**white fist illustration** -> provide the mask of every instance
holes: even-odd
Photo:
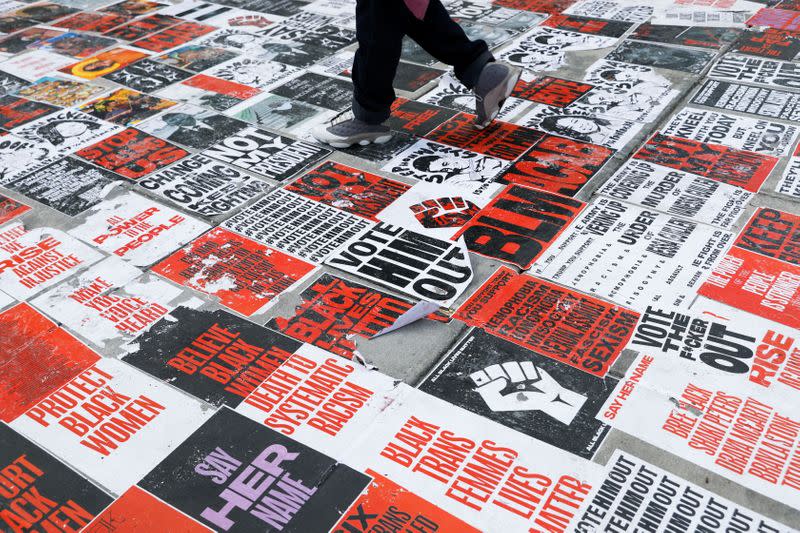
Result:
[[[479,393],[489,408],[495,411],[526,411],[539,410],[566,425],[570,424],[581,409],[587,398],[580,394],[562,387],[552,376],[529,361],[520,362],[512,361],[501,364],[490,365],[482,370],[474,372],[470,376],[477,387],[475,391]]]

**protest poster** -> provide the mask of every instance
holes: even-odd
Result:
[[[107,253],[129,261],[135,266],[148,266],[209,229],[208,224],[184,215],[178,211],[133,192],[127,192],[105,200],[89,210],[69,232],[73,236],[82,240]]]
[[[468,253],[460,243],[433,238],[395,225],[379,222],[355,235],[325,260],[326,264],[418,298],[437,303],[443,307],[450,307],[466,289],[473,277],[473,272]]]
[[[597,192],[601,195],[624,201],[672,215],[680,216],[726,229],[731,229],[745,210],[754,194],[737,187],[678,170],[636,159],[629,159]]]
[[[422,391],[505,426],[584,458],[591,458],[602,443],[610,428],[594,418],[618,382],[616,378],[594,376],[548,357],[544,357],[477,328],[473,328],[430,372],[417,387]]]
[[[604,475],[584,502],[570,526],[572,530],[581,533],[589,533],[609,527],[626,530],[647,529],[663,529],[667,531],[698,531],[702,530],[719,531],[761,531],[775,533],[788,533],[790,529],[759,514],[656,466],[618,449],[608,461]]]
[[[356,348],[355,337],[369,338],[390,326],[414,305],[410,302],[378,289],[325,273],[319,276],[300,292],[293,316],[272,318],[266,325],[270,329],[283,333],[295,339],[315,346],[348,359],[352,358]]]
[[[603,377],[623,350],[635,327],[638,313],[528,275],[518,274],[508,267],[502,266],[456,311],[455,318],[536,353],[556,360],[595,376]]]
[[[25,300],[96,262],[102,258],[101,254],[59,229],[44,227],[35,227],[29,228],[19,222],[12,222],[0,228],[0,283],[2,290],[18,300]]]
[[[276,189],[227,220],[222,226],[261,243],[296,256],[312,263],[319,264],[343,243],[364,229],[372,227],[372,223],[362,218],[281,189]]]
[[[708,225],[608,198],[600,198],[590,204],[534,265],[534,272],[545,278],[610,300],[635,309],[651,304],[670,305],[686,307],[690,304],[698,289],[723,255],[733,239],[732,233]]]
[[[217,297],[222,305],[247,316],[267,309],[275,299],[314,270],[314,265],[271,248],[222,228],[215,228],[153,267],[152,271],[174,282]]]

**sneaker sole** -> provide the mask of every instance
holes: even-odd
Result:
[[[476,122],[474,123],[477,129],[483,129],[495,119],[499,113],[507,98],[513,91],[522,73],[521,69],[515,68],[507,80],[502,94],[505,94],[505,97],[499,100],[495,108],[489,113],[487,113],[487,119],[481,122]],[[484,103],[486,100],[489,95],[484,98]]]
[[[342,142],[332,142],[328,143],[331,147],[339,149],[343,149],[348,148],[354,145],[365,146],[372,144],[386,144],[392,137],[391,133],[388,135],[381,136],[372,140],[368,139],[363,139],[359,141],[355,142],[348,143]]]

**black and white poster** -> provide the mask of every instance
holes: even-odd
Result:
[[[726,81],[749,83],[771,87],[781,87],[791,89],[800,89],[800,65],[793,63],[772,59],[756,57],[730,53],[722,56],[708,72],[708,77]]]
[[[671,473],[621,450],[616,450],[608,461],[604,477],[599,479],[567,529],[579,533],[591,533],[610,530],[621,531],[644,531],[648,530],[679,531],[746,531],[770,533],[789,533],[791,529]]]
[[[245,204],[267,190],[269,185],[238,170],[231,166],[201,154],[194,154],[167,168],[137,181],[138,185],[196,214],[207,217],[213,217],[226,214]]]
[[[0,95],[15,93],[15,92],[31,84],[29,83],[31,82],[2,70],[0,70]]]
[[[192,73],[166,64],[147,59],[143,59],[135,63],[113,72],[104,78],[138,91],[147,93],[160,90],[172,84],[177,83],[192,76]]]
[[[363,218],[340,210],[281,189],[277,189],[227,220],[222,226],[262,243],[315,263],[320,263],[346,241],[364,230],[372,227],[373,223]]]
[[[646,22],[652,17],[654,9],[652,5],[642,1],[638,3],[634,2],[628,2],[621,0],[580,0],[565,8],[563,13],[582,16],[603,18],[611,20],[627,21],[639,23]]]
[[[594,418],[619,381],[611,376],[599,377],[529,350],[474,327],[429,374],[418,387],[423,391],[472,412],[587,459],[591,458],[602,443],[610,427]]]
[[[512,64],[536,72],[556,70],[566,62],[566,52],[596,50],[613,46],[617,42],[616,38],[606,37],[561,30],[553,28],[539,27],[504,49],[499,53],[499,58]]]
[[[257,128],[249,127],[232,136],[227,137],[203,152],[206,155],[265,177],[279,181],[286,180],[332,152],[317,145],[266,132]]]
[[[384,170],[406,177],[434,183],[445,183],[452,185],[462,183],[472,187],[479,183],[491,182],[502,172],[507,165],[506,161],[479,154],[474,152],[429,141],[420,140],[396,156],[380,168]]]
[[[441,240],[408,230],[400,226],[379,222],[373,227],[368,227],[352,238],[326,259],[326,264],[418,298],[436,303],[443,307],[450,307],[467,287],[474,276],[466,247],[457,242]]]
[[[566,109],[543,105],[535,105],[524,115],[515,121],[519,124],[548,133],[584,142],[601,145],[617,150],[624,148],[636,135],[644,124],[638,122],[588,114],[581,112],[572,112]]]
[[[13,134],[34,142],[43,144],[59,155],[65,155],[73,152],[122,129],[122,127],[72,109],[65,109],[14,129]]]
[[[71,157],[66,157],[32,173],[2,182],[3,186],[16,191],[36,201],[70,216],[75,216],[96,205],[107,195],[121,177],[111,172]]]
[[[631,158],[597,191],[602,195],[673,215],[680,216],[726,229],[732,229],[755,195],[739,187],[645,161]]]
[[[191,104],[185,104],[167,110],[137,126],[141,130],[174,143],[199,150],[206,149],[228,137],[234,136],[248,125],[244,122]]]
[[[179,445],[137,485],[212,529],[218,531],[237,532],[328,531],[368,484],[371,478],[228,408],[222,408]]]
[[[590,204],[534,265],[536,273],[555,282],[601,297],[634,309],[639,309],[648,304],[671,305],[684,308],[688,306],[698,290],[733,240],[733,234],[718,228],[607,198],[600,198]]]
[[[685,107],[671,118],[660,130],[663,134],[709,143],[725,145],[734,148],[780,157],[789,154],[798,136],[798,127],[795,125],[734,115],[691,107]]]
[[[630,40],[626,40],[611,53],[607,56],[608,60],[617,61],[678,71],[694,74],[700,74],[714,57],[716,53],[697,49],[676,47]]]
[[[263,99],[254,99],[239,107],[230,110],[230,114],[239,119],[254,125],[261,126],[274,130],[285,131],[300,125],[322,113],[331,112],[322,108],[310,104],[267,93]]]
[[[285,64],[267,60],[243,57],[237,57],[206,70],[203,74],[228,81],[264,90],[268,90],[280,84],[302,70]]]
[[[709,79],[700,88],[691,99],[691,103],[720,109],[752,114],[767,118],[775,118],[795,122],[800,120],[800,93],[776,89],[758,87]]]
[[[309,72],[288,81],[284,84],[274,88],[270,92],[274,94],[334,111],[342,111],[351,105],[353,88],[351,81],[324,76]]]
[[[21,174],[28,173],[43,167],[57,159],[58,154],[50,145],[18,137],[12,134],[0,134],[0,185]]]

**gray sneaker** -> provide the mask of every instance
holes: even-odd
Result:
[[[355,144],[365,146],[372,143],[383,144],[389,141],[392,136],[390,128],[384,124],[372,125],[356,119],[351,110],[340,114],[327,123],[315,127],[312,131],[312,135],[320,142],[336,148],[347,148]]]
[[[484,67],[474,88],[476,103],[476,115],[475,126],[479,129],[483,129],[497,116],[505,101],[512,92],[521,74],[521,69],[502,62],[491,62]]]

